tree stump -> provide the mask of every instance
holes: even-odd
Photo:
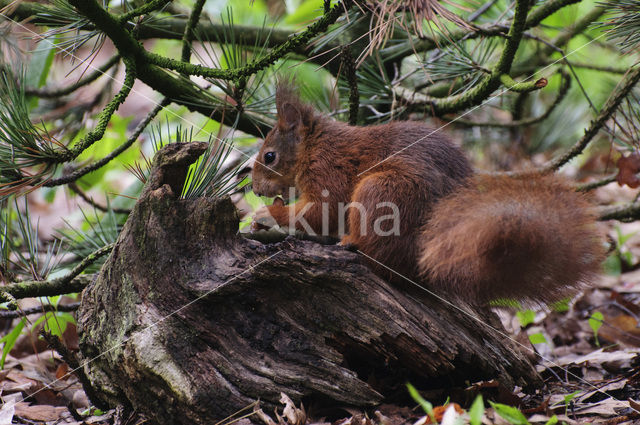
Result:
[[[229,199],[179,199],[189,165],[207,148],[205,143],[168,144],[156,156],[151,176],[96,281],[85,289],[78,318],[85,372],[105,403],[112,405],[126,403],[161,424],[212,424],[259,399],[268,405],[277,405],[281,391],[296,401],[316,398],[354,406],[373,406],[403,389],[406,382],[434,388],[496,378],[506,386],[529,386],[540,382],[534,368],[511,340],[462,313],[461,309],[493,327],[503,330],[494,314],[461,305],[460,310],[427,295],[418,297],[379,278],[354,253],[337,246],[328,246],[292,238],[273,244],[265,244],[239,236],[237,211]]]

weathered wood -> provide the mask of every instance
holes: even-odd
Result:
[[[211,424],[259,399],[276,405],[282,391],[295,400],[319,398],[357,406],[371,406],[402,389],[406,381],[434,388],[483,379],[497,378],[505,385],[529,386],[540,382],[534,368],[511,341],[438,299],[397,288],[378,278],[362,263],[358,255],[342,248],[289,238],[280,243],[264,244],[238,236],[238,214],[229,199],[178,199],[188,164],[206,149],[203,143],[167,145],[156,157],[153,173],[97,280],[85,290],[79,314],[82,356],[89,361],[84,368],[94,386],[110,405],[125,402],[160,423]],[[502,326],[492,313],[460,307],[500,330]]]

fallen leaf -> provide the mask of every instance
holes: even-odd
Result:
[[[22,402],[20,403],[16,403],[15,408],[15,416],[34,421],[40,421],[45,422],[58,420],[61,416],[61,414],[67,410],[65,407],[56,407],[48,405],[30,405],[27,403]]]
[[[640,170],[640,154],[634,152],[625,157],[623,156],[617,161],[618,173],[616,176],[616,180],[620,186],[626,185],[632,188],[636,188],[640,186],[640,180],[636,175]]]

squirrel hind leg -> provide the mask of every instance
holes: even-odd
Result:
[[[354,245],[369,257],[368,262],[378,275],[388,280],[416,279],[417,274],[417,246],[415,238],[422,219],[422,210],[415,207],[417,205],[427,205],[427,201],[419,198],[423,195],[418,184],[412,177],[402,175],[396,170],[387,170],[374,173],[364,178],[355,186],[347,212],[348,233],[343,239],[343,243]]]

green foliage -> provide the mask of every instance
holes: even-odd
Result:
[[[116,241],[123,224],[123,219],[114,213],[110,203],[107,197],[107,213],[102,213],[94,208],[92,214],[87,214],[82,208],[80,211],[84,220],[80,227],[75,227],[67,222],[67,228],[58,230],[59,238],[67,251],[75,254],[78,260],[85,258],[91,253]],[[91,273],[98,271],[105,259],[104,256],[85,269],[85,272]]]
[[[515,407],[509,406],[504,404],[496,403],[489,401],[489,402],[494,409],[498,415],[511,424],[516,425],[529,425],[529,421],[527,419],[521,411]]]
[[[634,236],[637,232],[632,232],[627,234],[623,234],[620,227],[616,226],[615,228],[617,239],[614,250],[605,260],[603,264],[604,271],[608,274],[616,276],[622,274],[623,264],[629,268],[633,263],[633,256],[630,250],[624,248],[625,245],[630,238]]]
[[[569,304],[571,300],[571,298],[566,298],[561,300],[560,300],[551,304],[550,308],[554,311],[558,313],[564,313],[569,311]]]
[[[603,23],[602,26],[607,29],[607,35],[610,40],[616,41],[622,50],[626,52],[636,51],[640,46],[640,0],[611,0],[602,3],[602,6],[607,9],[609,20]]]
[[[110,123],[100,143],[94,144],[83,152],[76,160],[82,162],[99,159],[106,156],[126,140],[128,127],[134,117],[122,117],[119,115],[114,115],[111,119]],[[123,164],[131,163],[139,158],[140,153],[135,149],[130,149],[120,155],[117,161],[109,167],[103,167],[93,172],[82,178],[81,182],[84,189],[96,188],[105,191],[113,191],[113,183],[105,178],[108,173],[119,170],[124,168]],[[76,141],[83,138],[86,134],[80,134],[76,137]]]
[[[2,354],[0,361],[0,369],[3,369],[6,357],[13,348],[18,338],[22,332],[26,324],[26,318],[22,318],[14,328],[6,335],[0,339],[0,343],[3,343]]]
[[[247,180],[238,181],[235,176],[245,163],[244,159],[237,161],[232,167],[223,168],[224,164],[229,158],[234,149],[232,142],[224,140],[214,142],[210,138],[208,148],[202,156],[195,163],[190,166],[182,193],[182,197],[187,198],[207,197],[218,198],[227,195],[236,190],[238,186],[247,184]]]
[[[423,398],[415,387],[409,383],[406,384],[410,395],[414,401],[416,401],[423,410],[431,419],[432,423],[436,423],[435,417],[432,404]]]
[[[469,416],[471,425],[481,425],[484,414],[485,409],[483,400],[482,395],[479,394],[474,401],[468,411]]]
[[[28,87],[41,87],[45,85],[56,51],[55,43],[41,43],[41,47],[32,53],[28,66],[26,68],[26,72],[24,82]]]
[[[10,194],[12,189],[24,190],[52,171],[54,162],[58,159],[58,151],[63,147],[44,129],[37,128],[31,121],[29,114],[29,109],[23,87],[18,84],[16,76],[6,68],[0,68],[0,200]],[[36,172],[25,173],[26,168],[37,168]]]
[[[60,243],[55,241],[47,246],[43,254],[38,235],[38,221],[34,227],[30,214],[28,202],[24,201],[22,208],[19,205],[17,199],[14,199],[15,223],[16,223],[14,236],[15,238],[10,244],[11,255],[16,259],[10,261],[16,266],[16,271],[35,280],[45,280],[49,275],[57,266],[60,259],[58,255],[60,248]]]
[[[588,323],[593,332],[596,345],[600,347],[598,336],[598,332],[603,323],[604,317],[602,313],[598,311],[594,311],[588,319]]]
[[[47,332],[57,337],[62,338],[65,331],[66,331],[68,324],[75,324],[76,322],[74,317],[70,313],[64,312],[47,312],[34,321],[32,327],[34,328],[43,323],[43,329]]]
[[[529,341],[530,339],[531,344],[535,344],[548,343],[548,342],[545,337],[542,333],[535,333],[528,335]]]
[[[524,328],[533,323],[534,323],[535,317],[535,312],[532,310],[528,309],[526,310],[521,310],[516,312],[516,316],[519,320],[520,321],[520,325]]]

